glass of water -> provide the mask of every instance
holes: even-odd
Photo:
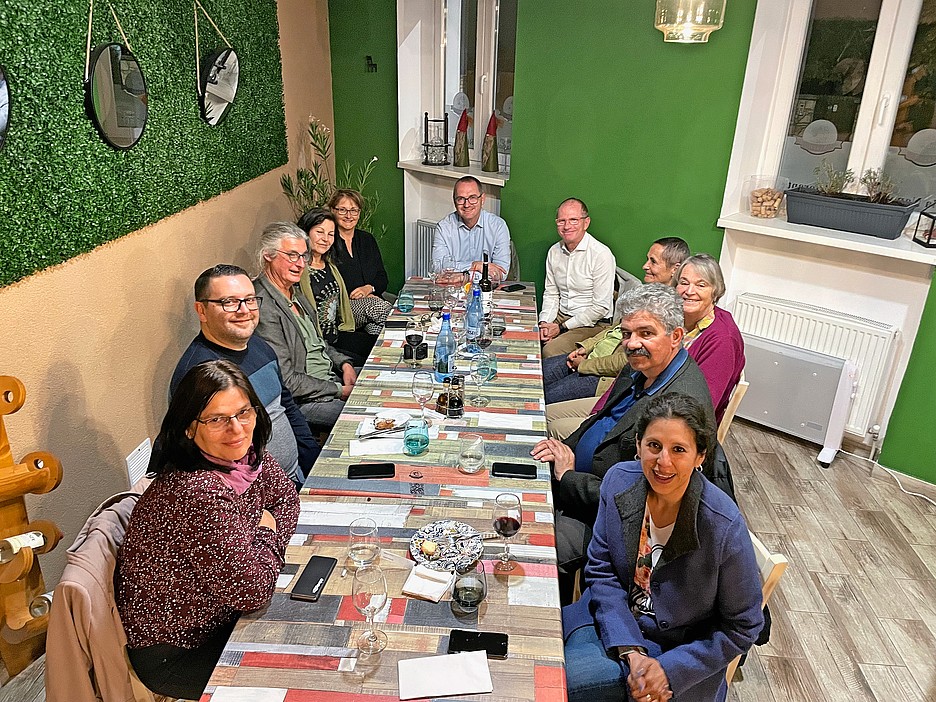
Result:
[[[402,291],[398,294],[397,303],[398,308],[401,313],[407,313],[412,311],[414,307],[414,296],[412,292],[408,291]]]
[[[376,560],[380,552],[378,527],[373,519],[367,518],[360,518],[353,521],[349,527],[350,544],[349,549],[349,557],[358,568],[370,565]]]
[[[418,456],[427,451],[429,444],[429,439],[428,422],[423,418],[414,418],[407,421],[404,433],[404,453],[409,456]]]
[[[474,613],[486,596],[487,590],[487,585],[483,562],[478,561],[463,568],[457,569],[452,594],[453,601],[463,613]]]
[[[485,460],[485,448],[483,438],[477,434],[463,434],[460,438],[460,444],[458,460],[458,466],[460,471],[467,474],[474,474],[479,472],[483,467]]]

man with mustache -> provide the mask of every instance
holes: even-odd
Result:
[[[570,576],[582,565],[598,508],[601,480],[610,467],[621,461],[632,460],[636,452],[635,432],[637,419],[652,397],[661,393],[680,392],[698,399],[707,411],[714,432],[714,413],[707,383],[699,368],[682,347],[683,323],[682,301],[673,288],[659,283],[652,283],[627,291],[620,303],[622,310],[622,342],[628,363],[617,378],[604,405],[565,440],[553,438],[540,441],[530,453],[537,460],[553,463],[553,492],[556,510],[556,543],[560,573]],[[560,576],[561,594],[564,586]]]

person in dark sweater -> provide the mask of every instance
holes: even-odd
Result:
[[[171,398],[183,377],[195,365],[203,361],[223,358],[234,362],[243,370],[271,418],[272,434],[267,448],[293,482],[300,486],[321,451],[304,417],[283,382],[277,358],[272,348],[260,337],[253,333],[257,326],[262,298],[256,296],[253,284],[243,269],[235,265],[219,264],[203,272],[195,282],[195,307],[202,329],[182,355],[171,378],[169,392]]]
[[[181,380],[164,418],[148,470],[155,478],[134,507],[118,557],[115,591],[118,610],[127,636],[127,653],[135,673],[151,691],[174,698],[195,699],[200,698],[240,612],[256,611],[269,603],[284,562],[285,550],[297,526],[299,500],[295,490],[265,446],[272,432],[271,420],[243,371],[228,360],[215,360],[195,365]]]

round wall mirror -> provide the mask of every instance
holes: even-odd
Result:
[[[2,65],[0,65],[0,148],[1,150],[5,142],[9,124],[10,114],[10,101],[9,88],[5,71]]]
[[[131,149],[139,140],[145,128],[148,114],[148,96],[144,76],[137,60],[124,46],[115,43],[96,46],[90,61],[90,79],[86,84],[86,107],[90,118],[106,143],[119,150]]]
[[[233,49],[225,48],[211,54],[204,60],[201,73],[200,100],[201,114],[203,119],[210,125],[215,126],[221,123],[229,113],[237,92],[239,79],[239,63],[237,54]]]

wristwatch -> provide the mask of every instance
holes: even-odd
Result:
[[[623,660],[627,660],[627,656],[631,653],[637,652],[641,655],[646,656],[648,652],[643,648],[639,646],[622,646],[618,647],[618,651],[619,659]]]

